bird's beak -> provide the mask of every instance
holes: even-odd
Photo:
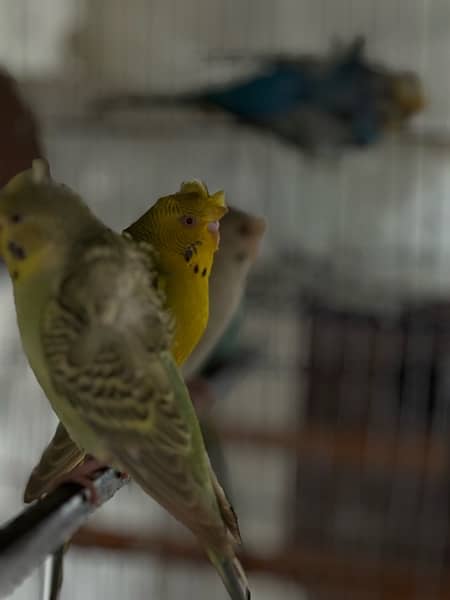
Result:
[[[225,196],[224,192],[220,190],[209,197],[207,212],[208,223],[207,228],[215,240],[218,248],[220,240],[220,228],[219,221],[229,210],[225,203]]]
[[[219,220],[214,220],[216,221],[209,221],[207,225],[207,229],[211,234],[215,241],[216,245],[216,250],[219,246],[220,238],[220,227]]]

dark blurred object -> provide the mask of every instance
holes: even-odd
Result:
[[[16,174],[30,167],[32,160],[43,155],[38,126],[36,119],[19,92],[15,81],[5,70],[0,70],[0,127],[1,131],[0,146],[0,186],[4,185]]]
[[[202,367],[201,372],[205,377],[213,377],[217,371],[228,366],[233,362],[241,360],[240,335],[244,317],[244,303],[241,301],[237,311],[225,331]]]
[[[12,520],[0,527],[0,598],[6,597],[35,569],[43,562],[47,555],[70,538],[97,508],[112,497],[128,480],[110,468],[97,476],[93,484],[97,495],[97,504],[93,504],[89,492],[76,483],[66,483],[22,512]]]
[[[232,387],[244,373],[249,372],[260,359],[260,353],[256,347],[242,347],[240,340],[240,333],[245,317],[244,302],[241,302],[238,309],[221,338],[204,364],[199,375],[190,376],[187,381],[192,401],[198,415],[207,451],[214,469],[228,496],[232,498],[230,475],[227,465],[224,443],[220,431],[220,424],[214,414],[214,407],[217,400],[226,402],[226,398]]]
[[[403,409],[407,406],[407,426],[411,430],[427,431],[431,426],[436,409],[442,411],[441,417],[445,417],[450,403],[450,388],[446,391],[446,379],[450,364],[450,303],[429,302],[414,306],[406,306],[397,315],[384,318],[379,314],[359,313],[333,308],[316,302],[309,305],[306,311],[311,324],[311,335],[309,363],[307,367],[309,386],[307,405],[308,418],[317,423],[346,427],[376,426],[384,430],[395,430],[399,427]],[[441,425],[448,427],[440,418]]]
[[[298,458],[296,494],[293,500],[295,523],[291,542],[295,545],[308,539],[316,543],[333,544],[342,551],[350,549],[395,559],[406,558],[436,560],[438,565],[449,561],[449,461],[448,442],[450,431],[450,302],[424,302],[420,305],[404,306],[396,316],[354,312],[334,307],[323,300],[301,304],[303,316],[309,323],[310,341],[306,359],[300,367],[307,380],[306,410],[301,412],[301,423],[306,433],[320,428],[336,439],[336,452],[330,447],[328,453],[304,455]],[[356,448],[354,440],[362,440],[360,460],[335,460],[343,435],[347,440],[347,446]],[[396,451],[390,442],[392,438],[422,454],[422,460],[416,460],[405,470],[401,446]],[[437,454],[433,450],[440,444],[448,450],[443,469],[434,469]],[[366,460],[377,446],[381,450],[378,464]],[[384,446],[393,448],[391,458],[382,455]]]
[[[303,149],[314,151],[344,146],[366,146],[378,140],[387,127],[400,127],[414,114],[425,106],[424,92],[419,78],[413,73],[396,71],[370,63],[364,55],[364,40],[359,36],[345,48],[333,52],[331,57],[298,56],[294,57],[281,56],[265,57],[260,60],[261,69],[253,76],[237,83],[200,92],[175,96],[127,95],[106,98],[97,103],[97,109],[102,112],[119,108],[133,108],[184,104],[218,108],[230,113],[241,121],[273,133]]]
[[[41,600],[47,600],[46,593],[49,600],[60,600],[61,596],[62,587],[64,579],[64,563],[65,553],[68,547],[68,543],[61,546],[54,552],[48,562],[48,563],[47,588],[44,592],[44,598]]]

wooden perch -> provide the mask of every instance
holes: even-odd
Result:
[[[350,467],[379,469],[388,474],[393,471],[402,471],[423,472],[432,477],[436,478],[448,475],[449,463],[449,451],[447,443],[443,438],[416,433],[388,434],[374,432],[369,434],[366,430],[339,431],[331,428],[311,426],[297,431],[253,429],[222,425],[219,430],[221,435],[226,442],[287,451],[307,460],[319,460]]]

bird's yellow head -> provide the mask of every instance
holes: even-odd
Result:
[[[214,253],[218,248],[220,236],[219,231],[219,221],[228,211],[224,198],[224,193],[220,191],[210,195],[205,184],[194,180],[182,184],[179,192],[161,198],[137,221],[125,230],[135,239],[150,241],[158,251],[162,267],[173,268],[183,265],[191,270],[196,274],[209,275]]]
[[[427,100],[423,85],[417,74],[410,72],[395,73],[387,77],[388,89],[388,97],[385,107],[385,123],[387,127],[397,128],[403,125],[406,121],[425,108],[427,104]]]
[[[406,113],[411,115],[424,109],[427,103],[423,85],[417,74],[412,72],[404,72],[392,78],[392,93],[394,98],[404,109]]]
[[[76,231],[83,227],[83,220],[93,220],[93,215],[80,199],[69,189],[52,181],[47,163],[42,159],[33,160],[32,168],[17,175],[0,191],[0,257],[4,260],[13,281],[23,280],[45,261],[46,264],[52,264],[52,257],[57,258],[61,256],[61,248],[65,247]]]

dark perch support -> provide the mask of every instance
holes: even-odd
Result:
[[[90,503],[87,491],[77,484],[67,483],[24,511],[0,529],[0,598],[6,597],[53,552],[72,536],[97,508]],[[98,498],[98,507],[109,499],[128,481],[119,476],[114,470],[109,469],[100,475],[94,483]]]

